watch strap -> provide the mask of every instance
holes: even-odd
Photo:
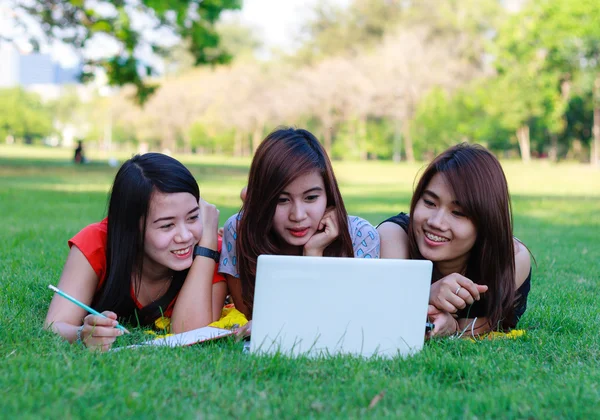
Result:
[[[208,258],[212,259],[218,264],[220,260],[220,254],[218,251],[212,250],[208,248],[197,245],[194,248],[194,257],[199,256],[207,257]]]

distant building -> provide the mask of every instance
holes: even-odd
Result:
[[[11,87],[19,85],[19,77],[18,73],[19,69],[19,57],[17,52],[11,48],[0,48],[0,88]]]
[[[0,87],[13,87],[20,86],[26,88],[30,88],[42,85],[49,85],[60,86],[68,84],[79,84],[78,77],[81,71],[81,67],[68,68],[64,68],[58,63],[52,60],[52,57],[48,54],[35,53],[21,54],[13,48],[0,49]]]
[[[0,88],[6,88],[19,87],[39,94],[44,101],[56,100],[64,93],[66,88],[75,86],[75,91],[82,101],[89,100],[92,94],[93,87],[87,87],[81,84],[78,78],[82,67],[65,68],[53,60],[50,54],[33,53],[23,54],[11,46],[0,47]],[[54,124],[59,134],[45,140],[49,144],[54,146],[60,144],[67,147],[72,147],[77,139],[84,135],[87,128],[79,124],[69,123],[63,124],[56,120]]]

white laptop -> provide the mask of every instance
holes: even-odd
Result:
[[[254,353],[318,356],[343,354],[392,357],[396,355],[411,355],[421,350],[424,340],[432,266],[430,261],[416,260],[344,258],[262,255],[258,257],[250,351]]]

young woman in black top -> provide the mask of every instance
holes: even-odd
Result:
[[[531,276],[530,254],[524,244],[514,238],[510,198],[504,173],[498,160],[486,149],[477,145],[460,144],[447,150],[433,160],[423,174],[416,188],[410,207],[410,216],[402,213],[385,221],[378,227],[381,243],[381,258],[406,258],[431,260],[434,264],[428,314],[435,327],[430,336],[443,336],[458,333],[469,336],[481,334],[493,330],[506,330],[514,328],[525,311]]]

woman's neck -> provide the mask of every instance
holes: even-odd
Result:
[[[303,247],[288,247],[290,248],[283,249],[282,252],[283,255],[296,256],[302,256],[303,254]]]
[[[435,262],[434,265],[434,274],[435,280],[438,280],[453,273],[457,273],[463,275],[466,273],[467,263],[467,258],[454,259],[456,260]]]
[[[303,255],[303,247],[295,246],[290,245],[286,243],[282,243],[281,246],[280,251],[282,255],[296,256],[300,256]]]
[[[142,282],[147,283],[159,283],[168,280],[173,276],[174,272],[166,266],[159,264],[151,260],[144,258],[142,270]]]

